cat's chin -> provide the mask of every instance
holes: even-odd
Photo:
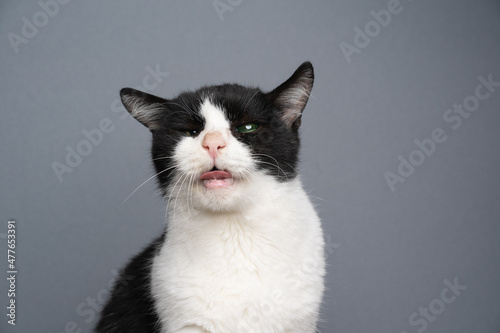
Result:
[[[243,196],[236,194],[237,190],[230,188],[213,188],[215,189],[205,190],[204,192],[196,201],[195,206],[202,211],[207,211],[215,213],[234,213],[240,211],[245,207],[244,203]]]
[[[237,178],[239,177],[233,178],[230,174],[227,177],[213,178],[214,175],[207,175],[204,177],[200,177],[197,185],[195,185],[196,190],[192,191],[193,198],[192,203],[200,209],[215,212],[233,212],[238,211],[245,207],[245,202],[248,203],[248,199],[245,194],[247,187],[247,181]]]

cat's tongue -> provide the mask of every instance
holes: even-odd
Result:
[[[216,188],[222,188],[227,187],[233,184],[233,179],[231,174],[225,171],[211,171],[205,173],[201,175],[200,179],[205,187],[209,189]]]

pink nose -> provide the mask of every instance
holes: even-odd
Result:
[[[226,147],[226,140],[223,138],[222,133],[218,132],[210,132],[205,135],[205,136],[202,144],[203,148],[207,150],[211,157],[215,160],[216,157],[218,153],[219,149],[222,149]]]

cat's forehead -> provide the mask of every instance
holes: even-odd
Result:
[[[201,104],[199,111],[204,120],[205,124],[205,130],[211,131],[216,130],[225,130],[230,128],[230,123],[227,116],[222,107],[215,104],[208,98],[205,98]]]
[[[166,113],[177,119],[170,118],[168,123],[172,123],[179,120],[189,121],[194,119],[197,123],[201,123],[203,128],[214,130],[215,129],[224,130],[245,123],[255,121],[263,123],[267,122],[273,115],[265,96],[259,88],[250,88],[234,84],[223,84],[225,85],[203,87],[196,91],[183,93],[176,99],[172,101],[173,110],[180,108],[180,112]]]

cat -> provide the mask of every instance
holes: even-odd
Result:
[[[304,62],[291,77],[272,91],[264,93],[260,89],[233,84],[206,86],[194,91],[185,92],[172,99],[165,99],[126,87],[120,91],[121,100],[129,113],[152,132],[152,155],[158,183],[167,203],[167,219],[164,233],[127,264],[116,282],[96,328],[99,333],[133,332],[138,333],[309,333],[316,332],[323,292],[325,271],[324,242],[320,220],[302,185],[297,171],[301,117],[313,86],[314,72],[310,62]]]

